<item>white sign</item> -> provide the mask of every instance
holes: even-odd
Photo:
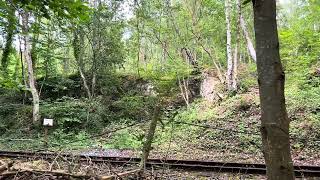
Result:
[[[53,119],[46,119],[46,117],[43,121],[43,126],[53,126]]]

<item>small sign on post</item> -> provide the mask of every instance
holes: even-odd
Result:
[[[50,119],[44,118],[43,122],[44,130],[44,136],[45,140],[44,141],[46,150],[48,147],[48,128],[53,126],[53,119]]]
[[[48,126],[46,127],[50,126],[49,127],[53,126],[53,119],[48,119],[44,118],[43,122],[43,126]]]

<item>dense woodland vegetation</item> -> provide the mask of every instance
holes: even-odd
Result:
[[[95,149],[121,149],[127,155],[138,155],[143,151],[143,158],[151,157],[208,159],[226,161],[267,162],[269,178],[293,179],[292,162],[320,165],[320,60],[320,2],[316,0],[279,0],[276,7],[275,0],[261,1],[220,0],[37,0],[0,0],[0,56],[1,60],[0,77],[0,150],[65,150],[84,151]],[[49,142],[46,148],[44,143],[42,118],[54,118],[54,126],[49,129]],[[276,171],[284,167],[287,172]]]

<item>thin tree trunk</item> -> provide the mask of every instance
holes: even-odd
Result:
[[[236,41],[234,53],[233,61],[233,65],[232,82],[232,88],[235,92],[237,89],[237,68],[240,57],[239,55],[240,47],[240,34],[239,30],[240,26],[241,6],[241,4],[240,0],[237,0],[236,3],[238,16],[237,14],[236,34]]]
[[[183,77],[182,79],[183,85],[186,99],[187,105],[188,107],[189,105],[189,90],[188,92],[189,87],[189,83],[187,82],[189,82],[189,78],[188,77],[186,81]]]
[[[30,46],[29,28],[28,25],[29,13],[28,11],[24,11],[21,15],[22,15],[22,28],[24,47],[24,57],[27,65],[28,73],[29,87],[32,95],[33,103],[33,123],[37,123],[40,119],[39,106],[39,96],[35,83],[36,83],[33,71],[33,65],[31,57]]]
[[[267,175],[269,180],[290,180],[294,179],[293,165],[290,153],[289,128],[289,121],[286,109],[284,91],[285,76],[280,59],[279,50],[279,44],[276,17],[276,0],[254,0],[254,24],[256,41],[257,59],[258,83],[259,83],[261,110],[261,131],[264,157],[267,168]]]
[[[233,69],[232,49],[231,44],[231,27],[230,10],[230,0],[225,0],[225,9],[226,27],[227,41],[226,45],[227,51],[227,87],[229,91],[233,91],[232,83],[233,71],[234,67]]]
[[[95,36],[97,35],[93,35],[93,48],[92,46],[93,52],[92,60],[91,77],[91,97],[93,98],[95,94],[96,78],[96,74],[98,69],[97,68],[97,60],[98,62],[97,54],[98,50],[99,50],[97,46],[97,43],[99,43],[96,37],[95,39]],[[94,31],[95,33],[95,30]]]
[[[33,37],[32,41],[31,50],[31,57],[33,65],[34,73],[36,77],[37,71],[37,67],[36,69],[38,61],[37,54],[36,45],[36,41],[38,41],[38,37]],[[37,36],[36,34],[35,36]]]
[[[2,55],[1,64],[2,69],[6,77],[7,73],[7,69],[9,62],[9,56],[12,50],[12,45],[14,33],[15,28],[14,23],[15,23],[14,18],[14,10],[9,10],[10,12],[8,16],[8,20],[6,30],[7,34],[6,38],[6,42],[4,50]]]
[[[96,75],[96,72],[93,72],[92,79],[91,94],[92,99],[95,95],[95,91],[97,79],[96,81],[97,78]]]
[[[155,107],[152,119],[150,123],[149,129],[147,135],[146,134],[146,139],[143,146],[143,150],[141,158],[140,167],[141,170],[144,171],[146,167],[146,162],[149,156],[149,154],[151,150],[152,141],[153,141],[156,128],[157,124],[157,123],[160,119],[161,111],[161,102],[155,106]]]
[[[100,13],[97,11],[101,5],[101,1],[99,0],[94,0],[94,8],[96,9],[94,12],[93,17],[95,20],[92,25],[95,27],[93,27],[92,38],[92,52],[93,54],[92,59],[91,78],[91,96],[92,98],[96,95],[95,94],[97,79],[97,74],[100,69],[98,64],[101,59],[100,51],[101,37],[101,22],[100,24],[101,18],[100,20],[101,16]]]
[[[237,72],[238,56],[239,58],[238,53],[239,53],[238,49],[238,46],[236,45],[234,50],[233,65],[233,70],[231,84],[232,90],[235,91],[237,90]]]
[[[13,30],[8,32],[6,33],[8,33],[6,38],[6,42],[2,57],[1,62],[2,69],[5,75],[6,73],[7,75],[7,67],[9,63],[9,56],[12,48],[13,34]]]
[[[91,94],[90,89],[87,82],[86,78],[83,71],[83,67],[82,56],[83,56],[81,47],[83,44],[84,39],[83,38],[82,32],[79,31],[81,30],[78,30],[74,32],[73,46],[74,54],[75,59],[77,63],[79,72],[86,92],[89,99],[92,97]]]
[[[51,39],[51,33],[49,30],[47,33],[47,39],[46,37],[47,42],[46,55],[44,61],[45,59],[45,79],[49,77],[49,67],[51,64],[51,49],[52,51],[51,44],[52,40]],[[35,54],[31,53],[31,57],[33,58],[32,61],[33,63],[37,62],[37,58]],[[33,42],[32,48],[32,52],[36,51],[33,48],[36,48],[35,44]],[[36,36],[34,39],[35,40]],[[39,92],[41,92],[40,90]],[[35,68],[35,65],[34,66]]]
[[[21,45],[22,43],[21,37],[19,34],[19,48],[20,56],[21,70],[22,82],[26,88],[28,86],[27,83],[25,76],[25,70],[23,60],[23,53]],[[25,104],[26,97],[27,95],[26,91],[24,91],[24,95],[23,98],[22,103]]]
[[[81,65],[79,65],[79,72],[83,82],[85,90],[86,90],[88,98],[90,99],[92,97],[91,94],[87,81],[81,67]]]
[[[245,21],[241,12],[240,19],[240,25],[243,32],[244,36],[246,40],[247,48],[252,59],[256,62],[256,52],[252,41],[249,35],[249,33],[247,29]]]
[[[206,48],[201,44],[201,46],[203,49],[209,56],[212,60],[215,67],[217,71],[217,75],[221,83],[224,83],[225,82],[223,77],[222,74],[221,69],[216,62],[212,55],[210,50]]]
[[[134,4],[136,16],[136,22],[137,38],[137,44],[138,48],[137,55],[137,65],[136,63],[137,69],[138,77],[140,77],[140,60],[141,44],[140,33],[139,22],[140,24],[139,20],[140,16],[139,18],[139,5],[138,0],[134,0]]]
[[[36,69],[38,61],[37,52],[37,46],[36,48],[37,43],[39,40],[39,33],[40,29],[39,31],[40,22],[39,18],[36,18],[36,21],[34,25],[34,30],[32,39],[31,52],[31,57],[33,65],[34,73],[36,77],[37,71],[37,67]],[[48,53],[47,55],[49,55]]]
[[[181,94],[188,108],[189,104],[189,100],[187,99],[189,99],[187,89],[186,89],[181,81],[180,77],[178,77],[178,82]],[[184,79],[183,80],[184,82]]]
[[[212,55],[212,53],[210,49],[205,47],[203,44],[207,44],[208,43],[201,42],[201,40],[202,38],[195,33],[193,31],[193,33],[196,37],[197,41],[198,40],[197,44],[199,44],[203,50],[202,53],[202,60],[203,58],[203,51],[205,51],[212,60],[213,63],[217,71],[217,75],[221,83],[224,83],[225,81],[222,74],[221,67],[217,66],[219,65],[217,64],[215,59]],[[217,58],[215,52],[214,54],[217,60]]]

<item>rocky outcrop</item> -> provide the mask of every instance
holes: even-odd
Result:
[[[219,79],[214,72],[210,71],[204,71],[202,75],[203,77],[203,79],[200,85],[200,93],[201,97],[210,102],[217,101],[215,100],[220,100],[222,97],[221,89],[222,85]]]

